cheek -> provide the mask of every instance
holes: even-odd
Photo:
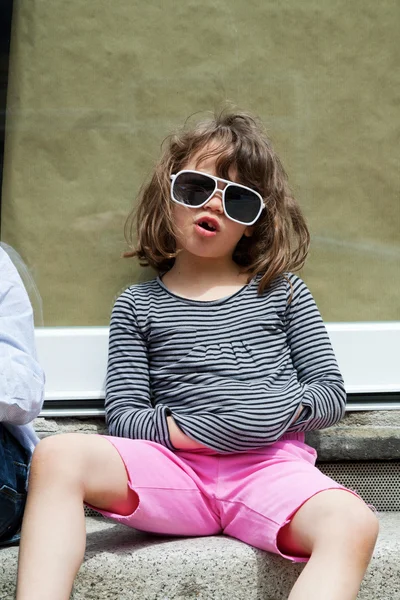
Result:
[[[175,224],[180,228],[188,223],[191,216],[190,211],[191,209],[183,207],[184,206],[174,205],[173,207],[172,216]]]
[[[236,240],[236,243],[234,245],[246,234],[249,228],[245,226],[233,223],[230,227],[230,236],[232,240],[232,241]]]
[[[177,205],[173,207],[173,223],[175,235],[177,242],[185,236],[185,228],[189,226],[193,221],[190,209],[183,207]]]

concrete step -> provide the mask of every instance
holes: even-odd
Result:
[[[328,429],[308,433],[306,437],[307,442],[317,450],[320,462],[351,461],[400,460],[400,411],[396,410],[380,411],[371,411],[347,413],[342,421]],[[88,417],[74,418],[58,417],[56,418],[37,418],[34,423],[36,430],[40,438],[59,433],[79,432],[84,433],[107,433],[104,417]]]
[[[153,536],[136,531],[102,518],[87,517],[87,548],[84,562],[78,574],[72,596],[73,600],[251,600],[285,600],[303,566],[253,548],[236,540],[221,536],[198,538],[177,538]],[[358,600],[400,600],[400,513],[379,513],[381,529],[374,555],[363,582]],[[18,548],[0,549],[0,600],[14,600]]]

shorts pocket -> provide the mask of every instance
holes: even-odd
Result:
[[[301,458],[314,465],[317,458],[317,454],[316,450],[312,447],[303,442],[297,441],[292,441],[291,451],[293,455]]]
[[[13,462],[16,480],[16,489],[22,496],[26,490],[26,486],[28,474],[28,465],[20,462],[15,461]]]
[[[20,526],[25,505],[26,497],[26,493],[19,493],[15,490],[7,485],[3,485],[0,489],[0,540],[5,540],[11,538]]]
[[[317,453],[315,449],[303,442],[295,440],[280,440],[265,448],[260,449],[259,453],[265,453],[271,457],[276,457],[284,460],[295,461],[295,460],[306,461],[314,466],[317,458]]]

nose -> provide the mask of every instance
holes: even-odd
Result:
[[[223,207],[222,198],[223,190],[219,189],[217,189],[212,196],[207,202],[204,207],[205,209],[206,207],[215,212],[223,213]]]

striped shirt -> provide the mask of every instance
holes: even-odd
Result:
[[[344,414],[346,397],[343,381],[324,324],[311,294],[302,280],[292,273],[275,279],[261,296],[257,294],[259,276],[231,296],[213,301],[200,301],[183,298],[170,292],[159,278],[129,287],[116,301],[111,318],[106,395],[106,418],[111,435],[154,441],[174,450],[168,433],[167,416],[171,415],[184,433],[208,447],[222,453],[243,452],[275,443],[283,434],[325,428],[340,420]],[[301,404],[303,408],[299,417],[295,418]]]

